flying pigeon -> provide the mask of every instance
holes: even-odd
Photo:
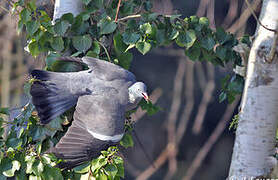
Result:
[[[40,70],[32,70],[31,75],[37,80],[33,82],[30,92],[32,96],[32,101],[36,108],[41,124],[47,124],[56,117],[60,115],[70,108],[76,105],[72,124],[66,133],[56,145],[47,152],[54,153],[57,157],[65,160],[65,162],[59,163],[57,167],[69,169],[76,167],[84,162],[96,157],[100,154],[100,151],[107,149],[109,146],[117,144],[122,138],[124,134],[125,112],[134,109],[142,98],[148,101],[147,89],[145,84],[141,82],[136,82],[134,74],[112,63],[94,58],[88,57],[78,58],[68,57],[64,57],[60,60],[84,63],[90,68],[84,71],[63,73],[59,72],[52,72]]]

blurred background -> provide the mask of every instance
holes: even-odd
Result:
[[[166,179],[182,179],[186,180],[195,179],[204,179],[221,180],[227,177],[231,158],[234,138],[234,129],[229,130],[228,127],[233,115],[237,113],[238,97],[233,104],[228,105],[227,102],[219,103],[220,85],[221,80],[225,75],[233,73],[231,65],[226,68],[215,67],[210,64],[191,61],[184,56],[183,50],[173,46],[169,46],[153,50],[144,56],[134,51],[134,59],[130,70],[135,74],[138,80],[144,81],[147,85],[152,102],[159,106],[162,110],[153,116],[149,116],[139,109],[136,113],[132,115],[132,119],[137,122],[135,128],[136,133],[140,142],[135,138],[135,146],[123,151],[126,169],[126,179],[151,179],[155,180]],[[29,101],[25,95],[23,86],[31,69],[44,67],[43,55],[35,59],[28,54],[23,49],[26,43],[24,35],[18,35],[16,28],[17,17],[7,13],[7,1],[0,0],[0,107],[12,107],[12,116],[19,112],[20,108]],[[153,0],[153,10],[158,13],[169,14],[175,13],[180,14],[184,17],[195,15],[209,17],[212,29],[221,26],[238,37],[247,34],[251,35],[255,32],[256,22],[243,0],[183,0]],[[48,10],[51,15],[53,11],[53,0],[39,2]],[[261,0],[251,0],[253,10],[258,14],[261,6]],[[150,157],[146,157],[145,152]]]

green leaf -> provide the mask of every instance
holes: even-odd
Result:
[[[77,173],[83,173],[81,174],[88,172],[90,168],[91,163],[89,162],[85,162],[87,163],[84,163],[74,168],[73,171]]]
[[[58,72],[75,72],[83,70],[83,68],[82,64],[81,64],[77,62],[71,62],[59,61],[55,61],[52,65],[51,69],[53,70],[51,71]],[[60,124],[61,124],[59,120],[57,119],[58,121],[55,123],[54,121],[52,122],[56,124],[56,128],[59,125],[61,128]]]
[[[128,32],[124,32],[123,35],[123,42],[128,45],[129,44],[135,44],[140,38],[141,37],[140,34],[136,33],[132,32],[134,33]]]
[[[43,179],[39,176],[30,175],[29,178],[29,180],[41,180]]]
[[[144,55],[148,52],[149,52],[151,48],[151,44],[147,42],[137,42],[136,45],[136,47],[139,51],[140,52]]]
[[[15,160],[13,161],[12,162],[12,168],[5,171],[3,171],[3,175],[5,175],[7,177],[13,177],[15,172],[15,171],[19,170],[21,165],[19,161]]]
[[[209,22],[208,18],[204,17],[201,17],[199,20],[199,24],[203,26],[208,27],[209,26]]]
[[[74,17],[72,13],[65,13],[67,14],[63,14],[61,18],[62,21],[67,21],[72,24],[74,21]]]
[[[64,180],[63,175],[62,177],[61,171],[60,169],[48,166],[46,166],[45,165],[44,170],[42,174],[43,179],[52,180]]]
[[[125,133],[123,137],[120,142],[120,146],[121,145],[126,148],[131,147],[135,146],[134,145],[133,139],[131,134],[129,133]]]
[[[33,164],[32,165],[32,169],[35,175],[37,176],[41,176],[41,175],[44,170],[44,166],[42,162],[38,160],[35,160]]]
[[[101,155],[96,159],[94,159],[91,163],[91,170],[94,172],[98,170],[102,167],[106,165],[108,162],[107,158],[106,158],[102,155]]]
[[[158,106],[153,105],[151,101],[146,102],[145,100],[141,100],[139,104],[142,109],[142,110],[146,110],[148,115],[152,115],[158,112],[160,109]]]
[[[225,60],[226,56],[227,49],[225,47],[219,46],[216,48],[216,52],[215,52],[218,57],[222,60]]]
[[[22,143],[22,139],[20,139],[16,137],[14,138],[8,138],[6,144],[7,147],[11,147],[15,149],[17,149],[21,147]]]
[[[91,35],[85,35],[83,36],[77,36],[73,37],[73,45],[76,50],[77,48],[77,50],[85,53],[91,46],[92,44],[92,40],[90,36]]]
[[[133,54],[129,52],[124,52],[126,53],[122,53],[117,56],[117,57],[119,61],[120,66],[126,69],[129,69],[131,62],[133,58]]]
[[[113,164],[108,164],[105,168],[105,170],[108,174],[111,178],[112,176],[112,179],[114,179],[118,171],[117,168],[118,167]]]
[[[152,32],[152,27],[150,23],[147,23],[140,25],[140,30],[145,34],[151,34]]]
[[[193,30],[189,30],[185,32],[180,32],[176,40],[176,42],[179,46],[189,48],[193,45],[196,40],[197,39],[194,31]]]
[[[62,56],[61,55],[57,53],[51,52],[50,53],[46,58],[45,60],[46,62],[47,68],[51,68],[52,64],[56,61],[57,61],[58,58]]]
[[[192,48],[186,49],[185,48],[185,53],[190,59],[194,61],[198,60],[201,54],[201,51],[199,46],[193,45],[195,46],[190,47]]]
[[[60,52],[60,51],[64,50],[64,42],[62,37],[54,37],[53,40],[52,44],[51,42],[51,47],[55,50]]]
[[[115,31],[117,27],[117,24],[113,21],[107,18],[105,18],[101,20],[100,21],[98,24],[98,25],[100,28],[100,33],[101,35],[105,34],[109,34]]]
[[[55,33],[59,36],[64,36],[64,35],[70,26],[70,23],[69,22],[64,20],[65,21],[61,21],[57,22],[54,26],[54,29]]]
[[[148,22],[155,21],[158,16],[158,14],[156,13],[144,13],[146,14],[142,14],[142,17],[143,21]]]
[[[23,23],[24,24],[31,20],[31,12],[26,8],[24,8],[20,13],[20,19]]]
[[[95,41],[92,43],[92,46],[91,51],[94,53],[98,55],[99,53],[100,55],[100,47],[99,42]]]
[[[215,45],[215,41],[214,41],[213,37],[209,36],[207,36],[201,39],[201,46],[207,50],[208,50],[208,51],[213,49]]]
[[[113,40],[114,46],[116,50],[117,51],[121,53],[125,51],[127,48],[127,46],[123,41],[122,35],[119,33],[115,35],[114,34]]]
[[[26,24],[26,29],[28,34],[31,36],[39,29],[40,23],[37,21],[28,21]]]
[[[9,114],[9,108],[0,108],[0,114],[10,115]]]

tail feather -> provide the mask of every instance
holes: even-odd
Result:
[[[68,81],[67,76],[64,76],[63,73],[58,73],[39,70],[32,70],[31,75],[38,81],[34,81],[31,87],[30,93],[32,96],[32,101],[36,108],[42,124],[47,124],[53,119],[60,115],[73,106],[77,103],[78,96],[70,93],[65,84]]]

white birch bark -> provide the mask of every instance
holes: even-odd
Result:
[[[69,13],[71,13],[75,16],[82,12],[83,8],[83,5],[81,0],[56,0],[55,3],[54,11],[53,22],[55,22],[55,20],[59,18],[64,14]]]
[[[251,179],[269,174],[273,167],[277,164],[276,159],[271,157],[275,152],[275,139],[278,117],[278,58],[276,53],[276,55],[271,63],[267,62],[267,58],[269,54],[275,35],[275,33],[266,29],[258,24],[255,41],[253,43],[250,53],[248,63],[247,74],[242,101],[242,105],[239,120],[233,152],[232,160],[228,179],[234,180]],[[277,29],[278,21],[278,0],[264,0],[260,18],[262,24],[271,29]]]

